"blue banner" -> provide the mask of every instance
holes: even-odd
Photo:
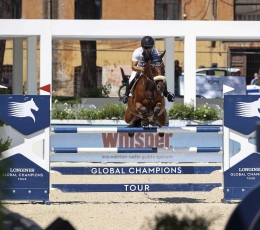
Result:
[[[49,127],[50,121],[50,95],[43,95],[39,96],[33,95],[25,95],[27,96],[19,95],[0,95],[0,103],[1,107],[0,114],[0,119],[24,135],[29,135],[39,130]]]

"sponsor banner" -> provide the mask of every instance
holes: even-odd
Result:
[[[224,94],[227,95],[246,95],[246,82],[245,77],[241,76],[196,76],[196,95],[200,95],[208,99],[213,98],[223,98],[223,85],[229,86],[230,87],[235,89],[227,93]],[[184,76],[180,76],[179,79],[179,94],[183,97],[185,93],[184,84]]]
[[[141,148],[145,147],[158,148],[191,147],[222,147],[223,145],[222,135],[215,133],[166,133],[164,137],[160,137],[155,133],[136,133],[134,138],[129,138],[127,134],[123,133],[95,133],[91,134],[63,133],[58,133],[51,136],[51,148],[60,147],[82,147],[114,148],[118,147],[123,148]],[[73,154],[68,153],[64,154],[60,153],[51,155],[51,161],[71,161],[78,162],[76,161],[99,162],[222,162],[222,155],[217,153],[153,153],[155,154],[147,153],[148,154],[140,153],[105,153],[97,153],[93,154],[89,153]],[[236,154],[239,150],[240,145],[232,145],[232,154]]]
[[[7,123],[10,126],[1,137],[5,140],[9,137],[12,139],[12,144],[8,150],[2,152],[0,161],[1,177],[0,186],[3,191],[0,198],[10,200],[49,200],[49,141],[45,139],[49,137],[50,115],[50,95],[0,95],[0,119]]]
[[[159,135],[155,133],[136,133],[132,139],[128,137],[127,133],[91,133],[87,134],[67,133],[57,133],[51,136],[51,148],[58,147],[76,147],[80,148],[87,147],[92,147],[117,148],[115,147],[124,148],[131,148],[154,147],[158,148],[171,147],[169,148],[176,147],[222,147],[222,135],[213,132],[209,133],[189,133],[165,133],[164,137],[159,137]]]
[[[224,125],[228,132],[224,134],[224,139],[226,135],[229,139],[229,146],[231,149],[233,143],[239,144],[238,153],[229,153],[225,159],[224,166],[224,196],[226,200],[241,199],[254,187],[260,182],[260,168],[259,166],[260,154],[256,152],[256,124],[259,120],[259,116],[260,100],[258,95],[225,95],[224,102]]]

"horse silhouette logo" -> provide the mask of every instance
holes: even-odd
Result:
[[[257,101],[249,102],[237,102],[236,105],[236,112],[237,116],[248,117],[260,117],[259,109],[260,107],[260,97]]]
[[[35,117],[31,110],[34,109],[32,110],[38,111],[39,109],[36,105],[33,99],[32,97],[32,99],[26,102],[21,103],[17,102],[10,102],[8,108],[9,112],[9,116],[20,117],[31,117],[34,121],[35,123]]]

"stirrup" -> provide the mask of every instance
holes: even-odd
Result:
[[[124,104],[126,104],[128,101],[128,97],[126,95],[122,95],[124,96],[120,97],[119,101]]]

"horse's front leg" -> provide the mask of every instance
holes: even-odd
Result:
[[[148,113],[146,107],[144,107],[141,103],[137,102],[136,105],[136,112],[141,115],[142,115],[143,118],[141,124],[143,126],[149,126]]]
[[[158,102],[155,107],[153,111],[153,116],[154,117],[150,118],[149,122],[151,126],[152,125],[154,126],[158,120],[159,116],[159,114],[162,108],[162,104],[159,102]]]

